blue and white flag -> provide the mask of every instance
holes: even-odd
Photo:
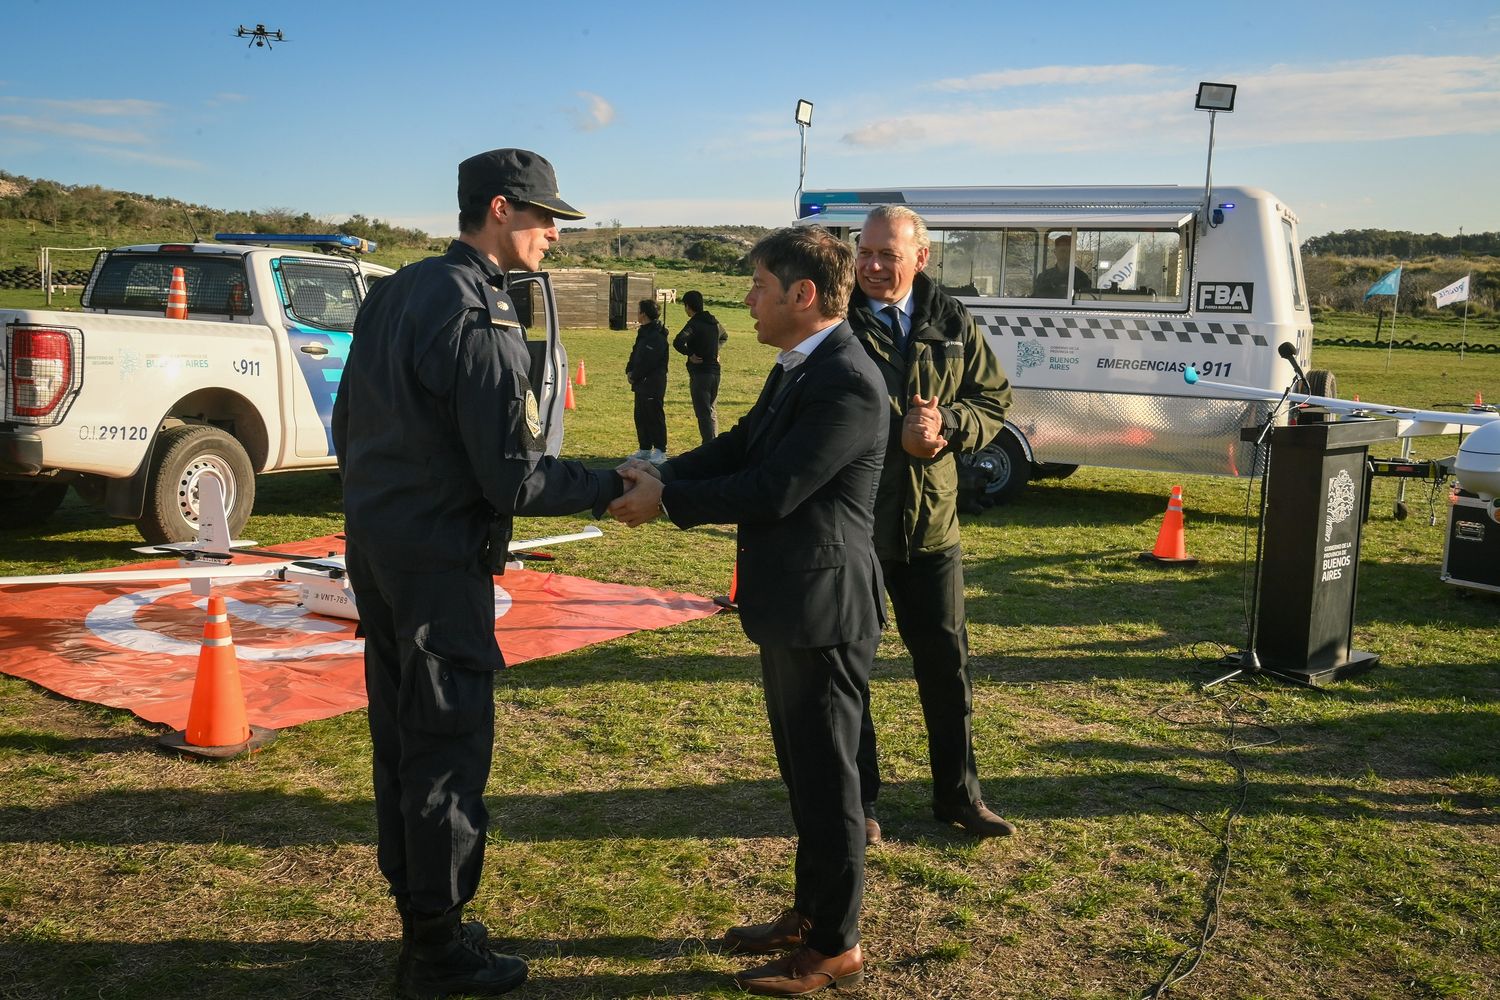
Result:
[[[1119,259],[1099,281],[1099,287],[1107,289],[1113,286],[1123,290],[1136,288],[1139,248],[1139,243],[1136,243]]]
[[[1401,265],[1389,272],[1372,285],[1364,296],[1365,300],[1376,295],[1390,295],[1394,296],[1398,294],[1402,270]]]
[[[1436,300],[1436,304],[1439,308],[1455,302],[1466,301],[1469,297],[1469,290],[1470,276],[1466,275],[1465,277],[1431,294]]]

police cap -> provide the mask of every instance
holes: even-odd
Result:
[[[537,153],[525,149],[503,148],[480,153],[461,162],[458,171],[458,201],[460,208],[485,204],[499,194],[512,201],[532,204],[547,209],[554,217],[572,220],[584,218],[583,214],[561,199],[554,169],[549,161]]]

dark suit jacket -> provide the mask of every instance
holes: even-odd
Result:
[[[888,432],[886,393],[881,377],[846,322],[841,324],[799,366],[767,383],[754,407],[731,429],[710,442],[663,465],[663,503],[672,521],[683,529],[708,522],[738,524],[737,600],[745,633],[757,644],[820,648],[877,636],[884,622],[882,583],[873,543],[873,508]]]

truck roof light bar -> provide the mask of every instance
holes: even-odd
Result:
[[[225,243],[245,245],[263,245],[284,244],[332,247],[358,253],[367,253],[375,250],[379,244],[359,237],[342,234],[281,234],[259,233],[219,233],[214,236],[215,240]]]

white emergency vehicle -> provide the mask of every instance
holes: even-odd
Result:
[[[1202,187],[984,187],[806,191],[801,195],[799,224],[819,223],[853,240],[870,208],[901,203],[920,214],[929,228],[932,248],[926,273],[965,305],[988,336],[1016,391],[1006,430],[979,460],[989,470],[991,499],[1006,500],[1037,476],[1064,476],[1083,465],[1227,475],[1250,475],[1254,455],[1239,431],[1262,421],[1270,403],[1241,400],[1207,400],[1189,390],[1182,375],[1189,364],[1206,378],[1281,391],[1294,375],[1277,348],[1289,342],[1307,369],[1313,333],[1301,266],[1296,214],[1272,194],[1253,188],[1215,187],[1206,220]],[[1313,394],[1334,396],[1331,372],[1308,372]]]
[[[82,311],[0,310],[0,375],[0,528],[38,522],[56,510],[70,486],[115,517],[134,521],[146,540],[155,543],[191,540],[198,529],[199,479],[210,470],[223,482],[230,531],[239,534],[253,510],[256,473],[335,468],[330,418],[358,307],[372,283],[393,271],[355,256],[372,246],[357,237],[220,233],[218,242],[127,246],[100,254],[82,296]],[[561,449],[565,360],[546,274],[512,274],[512,297],[531,331],[532,375],[552,455]],[[169,318],[169,292],[178,271],[186,288],[186,318]]]

